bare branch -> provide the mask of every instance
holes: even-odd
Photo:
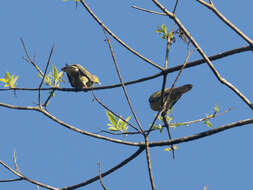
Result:
[[[168,145],[166,146],[173,144],[178,144],[193,141],[199,139],[219,133],[223,131],[228,130],[233,128],[238,127],[245,125],[252,124],[253,122],[253,118],[249,118],[251,119],[247,119],[238,121],[223,125],[219,127],[208,130],[200,133],[189,136],[187,136],[180,138],[175,139],[171,141],[170,141],[150,142],[149,145],[151,147],[161,146]],[[145,146],[145,143],[141,143],[142,146]]]
[[[131,127],[137,131],[138,131],[139,134],[141,132],[133,125],[120,116],[116,113],[106,106],[98,99],[94,93],[93,89],[92,91],[92,94],[94,98],[102,107],[110,112],[115,116],[118,118],[119,118],[126,123]]]
[[[0,164],[10,171],[11,172],[22,179],[30,183],[43,187],[47,189],[54,190],[58,190],[58,188],[53,187],[39,182],[26,177],[22,174],[20,172],[16,171],[11,168],[6,164],[2,161],[0,159]]]
[[[140,147],[136,152],[118,164],[112,168],[101,174],[101,177],[104,177],[112,173],[118,169],[122,167],[138,156],[138,155],[144,151],[144,147]],[[94,182],[95,181],[99,180],[100,176],[98,176],[100,175],[96,176],[86,181],[79,184],[74,185],[72,186],[61,188],[61,190],[71,190],[79,188],[85,186]]]
[[[150,156],[149,145],[148,137],[146,134],[145,139],[145,144],[146,156],[148,168],[149,173],[149,177],[152,189],[153,190],[157,189],[155,187],[155,185],[154,180],[152,172],[151,160]]]
[[[23,178],[15,178],[17,179],[12,179],[4,180],[0,180],[0,183],[7,182],[7,183],[10,182],[14,182],[23,180]]]
[[[29,61],[36,69],[40,74],[42,77],[43,75],[43,74],[41,70],[39,68],[31,58],[29,55],[29,54],[26,47],[23,39],[21,37],[20,39],[22,44],[25,51],[26,57],[27,55],[27,60],[25,57],[24,59]]]
[[[214,12],[222,21],[234,31],[250,45],[252,46],[253,45],[253,41],[246,35],[233,24],[223,15],[218,11],[212,2],[213,1],[208,1],[211,3],[209,4],[202,0],[196,0],[200,3]]]
[[[129,97],[124,84],[121,74],[119,70],[118,63],[117,65],[116,59],[114,55],[114,53],[111,45],[110,40],[107,35],[104,29],[104,33],[108,43],[109,47],[112,57],[117,73],[118,76],[120,80],[122,87],[124,93],[129,106],[132,113],[139,128],[142,133],[143,133],[143,129],[142,128],[135,112],[132,105]]]
[[[16,106],[12,105],[3,103],[0,102],[0,106],[13,109],[22,110],[30,110],[37,111],[44,114],[46,116],[57,123],[71,130],[81,134],[104,140],[117,143],[122,144],[133,146],[138,146],[138,143],[126,141],[115,139],[107,137],[100,135],[95,134],[84,130],[82,130],[66,123],[58,119],[52,115],[47,111],[38,107],[34,107]]]
[[[157,68],[161,70],[162,70],[164,69],[160,66],[154,63],[153,62],[142,55],[138,53],[138,52],[134,50],[129,46],[117,37],[108,27],[104,24],[103,23],[92,11],[84,1],[85,0],[80,0],[81,3],[89,13],[96,21],[98,24],[102,26],[102,28],[103,28],[117,41],[123,46],[131,52],[137,56],[142,59],[146,62]]]
[[[230,50],[220,53],[213,55],[209,57],[208,56],[209,60],[216,60],[230,56],[236,54],[249,51],[252,51],[253,49],[251,46],[244,46],[242,47]],[[112,85],[111,85],[96,87],[84,89],[66,88],[51,87],[49,88],[42,88],[39,90],[43,90],[68,91],[75,92],[80,91],[84,91],[97,90],[110,89],[114,88],[121,87],[121,84],[114,84]],[[151,76],[145,77],[136,80],[128,81],[130,82],[125,82],[124,85],[129,85],[138,83],[154,79],[155,78],[162,76],[165,73],[171,73],[179,70],[183,67],[183,63],[182,65],[175,66],[167,69],[168,70],[163,71]],[[190,68],[207,62],[203,59],[199,59],[199,60],[192,61],[186,64],[185,69]],[[0,91],[21,90],[33,91],[37,91],[40,89],[38,88],[11,88],[13,89],[5,88],[0,89]]]
[[[150,10],[142,8],[135,6],[131,6],[131,7],[136,9],[139,10],[150,13],[164,16],[168,16],[164,13],[162,13]]]
[[[14,149],[13,156],[13,160],[15,168],[16,171],[20,173],[20,170],[17,164],[16,157],[15,155],[16,151]]]
[[[176,0],[176,2],[172,13],[175,14],[175,13],[178,3],[179,0]]]
[[[108,190],[107,189],[102,180],[101,171],[100,162],[98,162],[99,172],[99,179],[100,183],[104,190]]]
[[[172,19],[174,20],[174,21],[178,26],[185,34],[197,50],[207,63],[209,67],[213,73],[220,82],[225,85],[229,88],[235,93],[252,109],[253,109],[253,105],[251,103],[247,98],[247,97],[242,94],[239,90],[225,79],[226,78],[221,77],[219,73],[215,68],[207,56],[195,40],[188,31],[183,25],[180,21],[174,14],[170,12],[161,4],[156,0],[152,0],[157,6],[158,7]]]
[[[46,76],[46,75],[48,69],[48,65],[49,67],[50,62],[54,49],[54,45],[52,45],[52,46],[49,57],[47,63],[44,73],[42,76],[42,78],[41,82],[39,86],[38,97],[38,101],[40,108],[41,106],[41,94],[40,91],[41,93],[41,88],[43,83]]]

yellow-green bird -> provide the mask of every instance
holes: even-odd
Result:
[[[94,75],[87,71],[85,68],[78,64],[69,65],[65,64],[67,65],[61,69],[62,71],[66,72],[67,76],[72,87],[79,88],[79,89],[83,88],[87,88],[92,87],[94,83],[101,84],[97,76]]]
[[[167,101],[168,100],[167,108],[170,109],[171,109],[175,103],[179,100],[182,95],[192,89],[192,84],[187,84],[185,85],[180,87],[174,88],[173,87],[172,92],[170,88],[168,88],[164,89],[164,94],[163,98],[164,100],[162,101],[165,101],[167,97],[168,97]],[[149,101],[151,109],[155,111],[159,111],[162,109],[161,102],[161,91],[157,91],[150,96]],[[170,94],[169,98],[168,96],[169,94]]]

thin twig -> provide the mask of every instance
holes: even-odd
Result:
[[[42,77],[43,75],[43,74],[41,70],[39,68],[31,58],[29,55],[28,51],[26,47],[23,39],[21,38],[20,38],[22,45],[24,49],[25,53],[27,57],[27,59],[24,58],[24,59],[29,61],[36,69],[40,74]]]
[[[43,105],[45,108],[47,107],[51,98],[52,98],[55,91],[55,89],[53,89],[50,93],[50,94],[46,100]]]
[[[113,50],[111,45],[110,40],[107,35],[105,30],[103,30],[108,43],[111,54],[116,70],[121,83],[122,87],[124,93],[129,106],[132,113],[139,128],[142,133],[143,133],[143,130],[140,123],[134,110],[129,97],[124,84],[121,74],[119,70],[118,65],[116,61],[116,58],[115,58]]]
[[[206,3],[205,1],[201,0],[197,0],[197,1],[211,10],[228,26],[234,31],[250,45],[252,46],[253,45],[253,41],[245,34],[238,28],[227,19],[224,15],[220,13],[216,7],[215,7],[213,3],[209,1],[211,3]]]
[[[99,174],[99,179],[100,183],[104,190],[108,190],[107,189],[102,180],[101,171],[100,162],[98,162]]]
[[[166,116],[166,112],[163,112],[162,115],[163,121],[169,137],[169,140],[172,141],[172,139],[173,141],[172,136],[170,132],[169,123]],[[175,160],[175,150],[173,144],[171,144],[172,156],[173,160]]]
[[[37,111],[43,114],[50,119],[72,131],[85,135],[96,138],[108,141],[117,143],[122,144],[133,146],[138,146],[138,143],[134,142],[125,141],[117,139],[107,137],[100,135],[95,134],[84,130],[82,130],[64,122],[58,119],[52,115],[47,111],[38,107],[32,107],[26,106],[28,107],[22,106],[16,106],[8,104],[2,103],[0,101],[0,106],[12,109],[23,110],[30,110]]]
[[[84,1],[85,0],[80,0],[80,1],[83,6],[95,20],[99,25],[103,28],[117,41],[127,49],[134,54],[145,61],[146,62],[157,68],[161,70],[163,70],[164,69],[160,66],[156,64],[139,53],[133,49],[121,40],[106,26],[93,12],[89,7]]]
[[[175,128],[181,126],[179,127],[184,126],[188,126],[192,124],[198,123],[206,120],[215,118],[215,117],[223,115],[228,112],[232,110],[234,108],[228,108],[228,109],[222,112],[208,115],[206,117],[190,121],[182,122],[172,123],[168,123],[168,126],[171,128]],[[141,134],[138,132],[129,132],[117,133],[104,130],[101,130],[100,133],[107,133],[113,135],[132,135]],[[144,130],[145,134],[148,134],[149,130]],[[150,128],[152,129],[149,131],[157,131],[157,129]],[[161,126],[164,127],[165,129],[165,126]]]
[[[20,170],[17,164],[16,157],[15,153],[17,152],[14,150],[13,155],[13,160],[15,168],[16,171],[20,173]]]
[[[197,50],[207,63],[209,67],[213,73],[220,82],[225,85],[229,88],[241,98],[252,110],[253,108],[253,106],[246,96],[245,96],[234,86],[225,79],[226,78],[221,77],[219,73],[215,68],[207,56],[195,40],[188,31],[183,25],[177,17],[172,13],[167,10],[160,2],[156,0],[152,0],[157,6],[158,7],[172,19],[174,20],[174,21],[178,26],[185,34]]]
[[[39,86],[38,97],[38,103],[41,108],[41,88],[43,83],[46,76],[47,71],[48,69],[48,65],[49,67],[50,62],[54,49],[54,45],[52,45],[52,46],[48,60],[46,66],[44,73],[43,73],[41,82]]]
[[[178,65],[167,69],[168,70],[163,71],[151,76],[145,77],[136,80],[128,81],[130,82],[125,82],[124,85],[129,85],[138,83],[154,79],[155,78],[162,76],[165,73],[171,73],[179,70],[182,68],[183,64],[182,65]],[[242,47],[226,51],[209,57],[209,60],[217,60],[226,57],[236,54],[249,51],[252,51],[252,47],[250,46],[244,46]],[[41,88],[41,90],[45,90],[66,91],[76,92],[77,91],[88,91],[92,90],[92,88],[83,89],[67,88],[50,87],[48,88]],[[187,64],[184,69],[190,68],[195,66],[200,65],[207,62],[203,59],[199,59],[199,60],[192,61],[188,63]],[[113,88],[121,87],[121,85],[120,83],[118,84],[109,85],[105,86],[93,87],[93,91],[94,90],[112,89]],[[11,88],[13,89],[5,88],[0,88],[0,91],[4,91],[17,90],[15,91],[22,90],[33,91],[37,91],[40,89],[38,88]]]
[[[152,189],[153,190],[155,190],[155,185],[153,176],[152,171],[151,160],[150,156],[149,145],[148,136],[143,137],[145,138],[145,144],[146,156],[148,168],[149,173],[149,177]]]
[[[101,176],[104,177],[112,173],[125,165],[135,158],[141,153],[143,152],[145,148],[144,147],[140,147],[137,151],[127,158],[121,162],[110,169],[102,173]],[[92,183],[100,179],[99,175],[96,176],[88,180],[78,184],[72,186],[66,187],[61,188],[61,190],[71,190],[79,188],[87,185]]]
[[[138,133],[142,132],[140,130],[130,123],[123,118],[113,111],[108,107],[103,104],[96,96],[93,90],[92,89],[92,94],[95,100],[105,109],[112,113],[112,114],[118,118],[119,118],[126,123],[131,127],[137,131]]]
[[[135,6],[131,6],[131,7],[136,9],[139,10],[143,11],[154,14],[165,16],[168,16],[164,13],[162,13],[150,10],[142,8]]]
[[[15,179],[1,180],[0,179],[0,183],[2,183],[6,182],[6,183],[10,182],[14,182],[23,180],[23,178],[17,178]]]
[[[178,3],[179,0],[176,0],[176,2],[173,10],[173,14],[175,14],[175,13]]]
[[[28,181],[28,182],[33,184],[38,185],[47,189],[54,190],[58,190],[58,188],[53,187],[39,182],[26,177],[22,174],[19,172],[14,170],[2,161],[0,159],[0,164],[3,166],[15,175],[21,178],[26,181]]]

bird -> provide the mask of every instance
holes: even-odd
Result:
[[[72,87],[74,87],[78,89],[93,87],[94,83],[101,84],[97,76],[94,75],[87,71],[85,68],[78,64],[74,64],[70,65],[66,64],[61,70],[65,72],[66,72],[67,76]]]
[[[167,110],[171,109],[174,105],[180,98],[182,95],[192,89],[192,84],[188,84],[175,88],[172,89],[172,90],[169,88],[164,89],[163,103],[167,98]],[[155,111],[161,111],[163,107],[161,105],[161,90],[152,94],[149,98],[149,100],[150,108]]]

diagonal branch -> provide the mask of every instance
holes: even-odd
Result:
[[[66,123],[58,119],[52,115],[47,111],[38,107],[34,107],[16,106],[8,104],[2,103],[0,101],[0,106],[12,109],[23,110],[30,110],[37,111],[43,114],[47,117],[59,124],[65,127],[66,128],[81,134],[96,138],[112,142],[120,144],[123,144],[133,146],[138,146],[138,143],[134,142],[125,141],[112,138],[111,138],[96,134],[83,130],[80,129]]]
[[[25,53],[27,57],[28,58],[24,60],[26,60],[32,64],[40,74],[42,77],[43,75],[43,74],[39,67],[38,67],[29,55],[28,51],[26,47],[23,39],[21,38],[20,38],[22,45],[24,49]]]
[[[94,98],[99,104],[100,105],[105,109],[112,113],[112,114],[118,118],[119,118],[126,123],[131,127],[137,131],[139,135],[141,133],[135,126],[130,123],[120,116],[106,106],[98,99],[94,93],[94,91],[92,91],[92,94]]]
[[[142,133],[143,133],[143,130],[138,119],[136,114],[134,110],[131,102],[127,92],[124,84],[123,81],[121,74],[119,70],[118,63],[117,65],[116,59],[114,55],[114,53],[111,45],[110,40],[107,35],[105,31],[106,30],[103,30],[107,41],[108,43],[112,58],[113,58],[113,60],[117,73],[121,83],[123,91],[127,100],[129,106],[132,113],[139,128]]]
[[[139,53],[133,49],[125,43],[114,34],[108,27],[104,24],[103,23],[93,12],[84,1],[85,0],[80,0],[80,1],[83,6],[95,20],[99,25],[103,28],[117,41],[123,46],[131,52],[137,56],[142,59],[146,62],[157,68],[161,70],[163,70],[164,69],[160,66],[156,64]]]
[[[54,44],[51,49],[49,57],[47,63],[44,73],[42,76],[42,78],[41,82],[39,86],[38,97],[38,101],[40,108],[41,106],[41,88],[43,83],[46,76],[47,71],[48,69],[48,65],[49,67],[50,62],[54,49]]]
[[[11,168],[6,164],[2,161],[0,159],[0,164],[3,166],[15,175],[21,178],[20,181],[21,179],[31,183],[37,185],[41,187],[43,187],[47,189],[54,190],[58,190],[58,188],[53,187],[39,182],[31,179],[27,177],[26,177],[21,173],[17,171],[16,171]]]
[[[221,14],[217,8],[216,8],[212,2],[208,3],[203,0],[196,0],[200,3],[215,13],[222,21],[234,31],[250,45],[252,46],[253,45],[253,41],[245,34],[238,28],[228,20],[225,16]]]
[[[220,76],[219,72],[217,71],[213,65],[210,60],[198,44],[188,31],[183,25],[177,17],[172,13],[167,10],[160,2],[156,0],[152,0],[157,6],[158,7],[172,19],[174,20],[174,21],[178,26],[185,34],[197,50],[207,63],[209,67],[213,73],[220,82],[225,85],[238,95],[251,109],[253,109],[253,105],[251,103],[247,98],[247,97],[242,94],[237,88],[230,83],[224,78]]]
[[[85,186],[94,182],[100,179],[100,176],[103,177],[104,177],[110,174],[118,169],[122,167],[138,156],[138,155],[144,151],[144,147],[140,147],[136,152],[118,164],[112,168],[110,169],[105,172],[103,172],[99,177],[99,175],[96,176],[86,181],[79,184],[78,184],[71,186],[62,188],[59,190],[71,190],[79,188]]]

